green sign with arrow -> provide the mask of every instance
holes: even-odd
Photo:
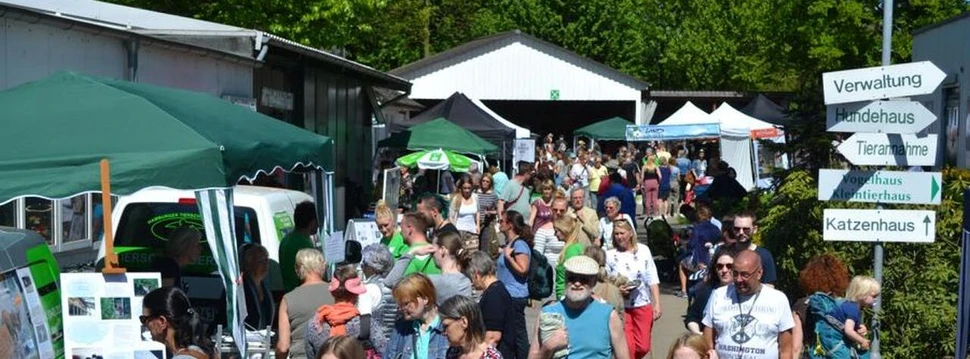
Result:
[[[826,201],[837,201],[883,203],[916,204],[940,204],[942,179],[941,173],[937,172],[868,171],[859,171],[828,169],[821,169],[819,173],[818,192],[818,199]]]

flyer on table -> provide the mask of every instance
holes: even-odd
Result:
[[[139,318],[142,312],[142,298],[151,291],[160,287],[161,281],[159,273],[130,273],[113,275],[98,273],[61,273],[62,307],[64,322],[65,357],[117,359],[165,359],[165,346],[143,337],[141,324]]]

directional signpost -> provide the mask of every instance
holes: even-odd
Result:
[[[908,101],[875,101],[871,102],[852,103],[827,106],[827,131],[832,132],[856,132],[879,133],[908,134],[920,132],[937,119],[935,115],[918,102]]]
[[[929,61],[890,65],[892,0],[885,0],[883,26],[883,66],[824,73],[822,77],[825,103],[827,107],[826,125],[829,132],[855,132],[836,149],[854,165],[901,166],[935,166],[937,156],[938,136],[933,134],[922,137],[912,135],[923,130],[938,118],[918,102],[885,99],[931,94],[946,77],[945,73]],[[823,239],[827,241],[874,241],[874,272],[876,280],[882,284],[883,242],[933,243],[935,236],[935,211],[883,210],[882,203],[940,204],[941,173],[829,170],[821,169],[819,175],[818,200],[878,203],[876,210],[824,209]],[[871,353],[874,358],[880,358],[879,339],[877,334],[872,340]],[[878,334],[879,321],[874,317],[872,328]],[[877,312],[881,304],[877,300],[874,308]]]
[[[823,239],[827,241],[854,241],[887,242],[933,243],[935,236],[935,212],[927,210],[866,210],[844,209],[824,209]]]
[[[937,172],[862,171],[839,170],[833,169],[821,169],[819,173],[818,190],[818,199],[824,201],[837,201],[883,203],[918,204],[941,204],[941,173]]]
[[[865,68],[823,73],[824,101],[826,105],[874,100],[880,99],[931,94],[945,78],[946,74],[929,61],[918,62],[886,66]]]

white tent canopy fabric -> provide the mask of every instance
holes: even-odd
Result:
[[[526,139],[531,137],[531,131],[528,129],[517,125],[499,115],[493,111],[485,105],[478,99],[473,98],[469,98],[473,103],[487,113],[506,126],[515,130],[515,134],[516,138]]]
[[[700,109],[688,101],[685,105],[659,124],[659,126],[680,125],[718,124],[720,129],[719,143],[721,159],[734,168],[737,174],[737,181],[746,189],[750,190],[758,186],[763,186],[758,162],[760,149],[752,138],[752,131],[777,129],[775,125],[749,116],[739,111],[726,103],[722,103],[715,111],[709,114]],[[784,142],[783,134],[775,138],[767,138],[775,142]],[[787,158],[783,166],[787,167]]]
[[[667,118],[658,124],[659,126],[674,125],[685,125],[718,123],[718,120],[714,118],[709,114],[697,107],[692,102],[688,101],[679,109]]]
[[[755,130],[775,128],[775,125],[749,116],[739,111],[726,103],[722,103],[710,116],[720,123],[721,133],[733,136],[749,136],[751,131]]]

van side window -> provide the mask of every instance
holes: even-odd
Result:
[[[174,229],[185,226],[189,226],[197,229],[205,235],[205,230],[197,205],[188,203],[175,203],[143,202],[128,204],[122,214],[115,238],[115,246],[122,247],[137,247],[164,248],[169,233]],[[235,206],[234,211],[235,232],[237,245],[249,243],[261,243],[258,220],[255,212],[252,208]],[[203,251],[207,250],[209,246],[205,245]]]

